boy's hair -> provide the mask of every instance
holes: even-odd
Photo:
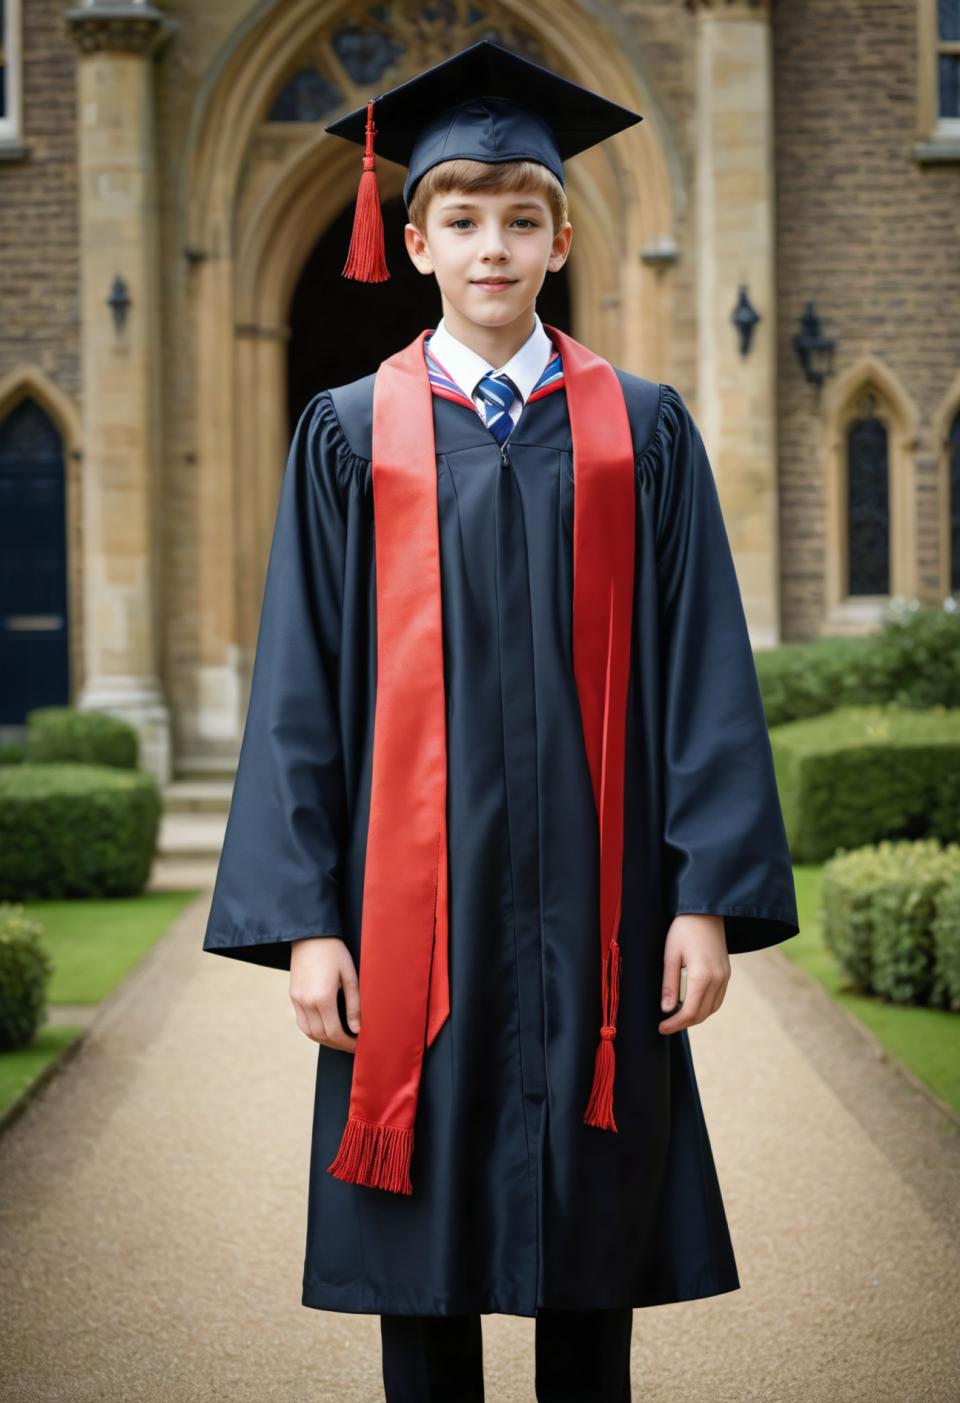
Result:
[[[421,232],[425,232],[427,211],[432,197],[457,191],[465,193],[534,191],[545,199],[551,211],[554,236],[568,219],[568,203],[564,188],[553,174],[541,162],[522,160],[493,163],[460,158],[441,162],[427,170],[416,186],[408,212],[408,218]]]

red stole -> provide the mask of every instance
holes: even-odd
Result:
[[[446,798],[446,719],[442,646],[441,581],[433,396],[424,355],[425,331],[380,365],[374,382],[372,471],[376,565],[377,675],[370,814],[367,838],[359,965],[361,1028],[356,1045],[347,1125],[329,1172],[342,1180],[409,1194],[413,1133],[423,1057],[449,1014]],[[543,323],[561,355],[572,439],[574,478],[573,583],[573,657],[587,754],[598,815],[600,847],[600,967],[603,1018],[585,1124],[616,1131],[612,1105],[619,974],[626,702],[630,659],[635,547],[635,452],[622,387],[611,365],[566,333]]]

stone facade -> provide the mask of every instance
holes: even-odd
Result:
[[[306,0],[157,0],[157,4],[34,0],[22,6],[24,125],[21,150],[0,151],[0,463],[3,422],[27,393],[51,416],[63,440],[67,482],[71,699],[131,716],[148,740],[148,763],[162,775],[186,757],[236,755],[273,511],[289,433],[288,377],[300,335],[298,277],[318,251],[335,275],[345,248],[322,240],[355,196],[359,155],[321,130],[325,121],[487,33],[644,114],[644,122],[568,166],[574,240],[569,269],[570,331],[621,366],[676,385],[698,417],[714,466],[756,645],[874,626],[882,599],[846,599],[846,432],[867,403],[889,433],[891,592],[940,599],[949,585],[945,436],[960,405],[960,148],[930,140],[926,58],[933,10],[927,0],[622,0],[618,3],[485,5],[481,22],[470,5],[346,7]],[[805,379],[792,343],[811,300],[836,346],[833,372],[819,389]],[[730,320],[741,289],[759,316],[745,356]],[[403,326],[402,277],[376,303]],[[404,172],[385,163],[377,170],[384,201],[398,193]],[[118,274],[129,305],[120,320],[106,303]]]

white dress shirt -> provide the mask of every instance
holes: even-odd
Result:
[[[554,346],[542,325],[539,315],[534,312],[535,325],[528,338],[503,366],[491,367],[487,360],[448,331],[442,316],[429,341],[429,349],[455,382],[473,402],[483,419],[483,403],[474,391],[483,375],[505,372],[517,387],[522,399],[514,398],[508,410],[515,424],[524,404],[554,352]]]

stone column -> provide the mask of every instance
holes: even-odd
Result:
[[[89,0],[63,16],[77,50],[78,148],[80,215],[80,299],[84,452],[82,474],[85,622],[85,677],[77,706],[107,711],[132,723],[141,735],[141,764],[166,783],[171,769],[170,718],[160,679],[158,557],[160,427],[157,227],[152,54],[171,27],[160,11],[148,3]]]
[[[697,415],[715,472],[754,647],[772,646],[779,641],[780,591],[777,469],[775,215],[772,66],[769,0],[690,0],[698,15],[697,233],[699,370]],[[759,317],[747,356],[740,355],[737,333],[731,319],[742,285]]]

